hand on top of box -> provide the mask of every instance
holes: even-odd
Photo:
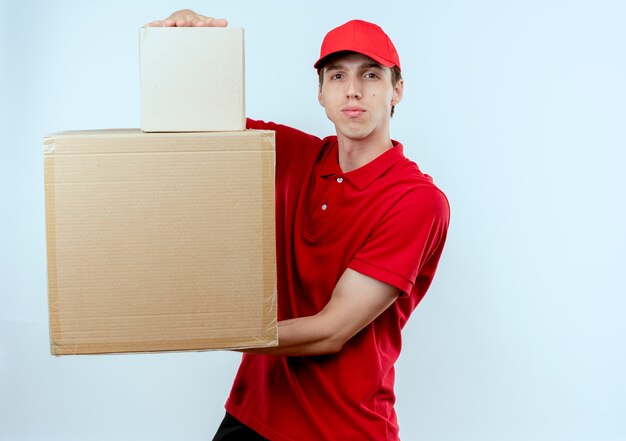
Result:
[[[164,20],[155,20],[143,26],[145,27],[225,27],[229,24],[226,19],[217,19],[199,14],[189,9],[185,9],[174,12]]]

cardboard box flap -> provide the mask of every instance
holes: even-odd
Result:
[[[49,155],[112,153],[134,153],[204,151],[274,151],[274,131],[248,130],[237,132],[225,132],[145,133],[138,129],[104,129],[102,130],[80,130],[59,132],[51,134],[44,138],[44,154]]]

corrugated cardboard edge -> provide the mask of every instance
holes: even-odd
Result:
[[[268,323],[262,331],[262,338],[252,338],[247,342],[242,342],[240,338],[231,340],[220,338],[222,345],[207,349],[210,340],[202,339],[174,341],[132,342],[108,344],[104,343],[92,344],[77,344],[70,346],[62,344],[59,313],[57,306],[58,299],[56,257],[56,212],[55,185],[56,181],[55,154],[66,152],[57,152],[55,139],[70,133],[77,134],[81,132],[90,137],[90,131],[75,131],[73,132],[57,132],[44,137],[44,160],[46,223],[46,236],[48,259],[48,287],[50,351],[53,356],[85,354],[125,354],[196,351],[201,352],[217,350],[233,350],[251,348],[278,346],[278,334],[276,317],[277,301],[277,287],[276,274],[264,274],[264,290],[267,294],[264,300],[266,307],[264,311],[263,323]],[[264,179],[274,180],[275,162],[275,132],[264,130],[246,130],[246,132],[262,132],[263,151],[272,150],[274,155],[264,157],[262,163],[262,172]],[[271,233],[262,238],[264,243],[271,242],[271,252],[263,254],[266,265],[276,261],[275,242],[275,228],[270,228]],[[136,134],[139,129],[111,129],[110,132],[123,136]],[[274,209],[262,212],[263,222],[274,224]],[[224,136],[233,136],[233,132],[224,132]],[[171,349],[172,346],[180,346],[182,349]],[[179,136],[179,133],[172,133],[171,136]],[[161,137],[168,134],[160,133]]]
[[[55,221],[56,217],[55,180],[55,163],[54,159],[55,143],[53,137],[44,137],[44,160],[46,223],[46,239],[48,262],[47,273],[48,271],[48,295],[49,317],[50,350],[53,355],[57,354],[57,349],[55,343],[60,340],[60,324],[57,306],[57,284],[56,251],[56,226]]]
[[[171,340],[159,342],[132,342],[109,344],[104,343],[92,344],[78,344],[70,346],[57,343],[51,343],[51,355],[55,356],[74,355],[123,354],[131,354],[146,353],[144,354],[171,352],[177,353],[184,352],[207,352],[221,350],[236,350],[250,348],[257,348],[277,346],[277,344],[268,343],[264,340],[252,340],[248,343],[242,343],[240,339],[233,339],[230,343],[227,339],[221,338],[220,341],[225,343],[223,347],[219,347],[207,348],[207,339],[187,340],[189,339],[179,341]],[[172,349],[172,346],[179,346],[181,349]]]
[[[273,274],[264,274],[264,289],[267,294],[265,302],[271,306],[265,309],[265,314],[263,318],[264,323],[269,323],[263,333],[266,346],[278,346],[277,324],[276,320],[277,314],[277,276],[275,270]],[[275,204],[272,204],[272,210],[265,210],[262,214],[262,221],[264,225],[272,225],[272,228],[263,228],[263,232],[269,230],[270,234],[263,238],[263,250],[272,250],[264,253],[264,268],[276,268],[276,240],[275,217]],[[262,149],[274,151],[274,155],[266,155],[263,159],[262,163],[264,180],[269,179],[275,183],[275,131],[267,132],[263,135],[263,142],[267,148]]]

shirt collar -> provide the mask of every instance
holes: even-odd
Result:
[[[344,173],[341,169],[338,162],[338,143],[334,142],[329,152],[322,161],[318,174],[322,177],[341,175],[353,184],[361,191],[383,174],[404,157],[402,144],[396,141],[392,141],[393,147],[380,155],[376,158],[360,168]]]

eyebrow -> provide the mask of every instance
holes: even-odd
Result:
[[[359,66],[360,69],[375,68],[383,70],[383,66],[379,63],[372,62],[374,63],[364,63]],[[326,67],[326,71],[335,70],[341,70],[345,68],[344,64],[339,63],[335,63]]]

